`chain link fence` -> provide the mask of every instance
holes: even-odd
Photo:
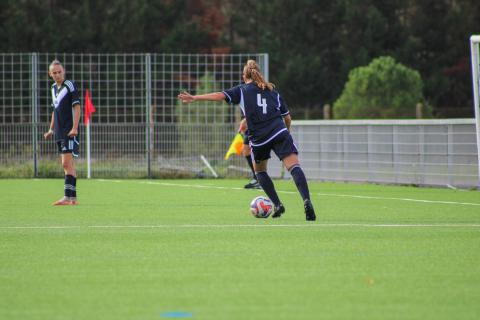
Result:
[[[66,77],[74,81],[82,96],[88,88],[97,111],[91,122],[91,165],[93,177],[201,177],[210,174],[201,158],[202,154],[223,176],[241,176],[247,173],[243,159],[234,157],[227,162],[223,160],[223,156],[236,132],[240,118],[239,109],[223,103],[195,103],[187,106],[180,103],[176,97],[180,91],[185,90],[195,93],[218,91],[241,83],[241,76],[244,65],[248,59],[256,59],[268,78],[268,54],[109,54],[5,53],[0,55],[0,152],[0,177],[46,177],[62,175],[55,144],[50,141],[43,141],[42,133],[47,130],[51,115],[49,89],[52,83],[48,76],[48,66],[53,59],[60,59],[66,70]],[[77,160],[78,175],[86,176],[85,156]],[[80,126],[81,155],[85,155],[85,128]]]
[[[56,58],[64,64],[68,78],[74,81],[82,95],[89,89],[97,111],[93,116],[91,127],[91,173],[93,178],[116,177],[212,177],[201,157],[205,158],[220,176],[247,176],[249,171],[242,157],[233,157],[226,162],[223,157],[237,129],[240,118],[240,110],[224,103],[194,103],[187,106],[178,102],[176,95],[183,90],[198,93],[217,91],[240,84],[243,66],[248,58],[256,59],[268,79],[268,54],[64,54],[46,53],[14,54],[0,54],[0,177],[50,177],[63,175],[55,145],[52,141],[43,140],[42,133],[47,130],[51,114],[49,89],[52,82],[47,73],[49,63]],[[474,119],[447,120],[357,121],[293,121],[292,134],[299,147],[301,163],[310,179],[341,181],[470,187],[479,187],[475,126]],[[86,176],[85,128],[80,126],[81,155],[76,164],[80,176]],[[288,174],[274,156],[269,164],[272,176],[289,178]],[[294,102],[288,102],[294,119],[295,115]]]

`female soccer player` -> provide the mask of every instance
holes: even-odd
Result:
[[[224,91],[199,95],[192,95],[187,92],[179,93],[178,98],[185,103],[190,103],[194,101],[219,101],[224,100],[232,104],[239,104],[242,112],[246,119],[248,128],[248,135],[252,152],[252,157],[257,178],[264,191],[274,204],[275,210],[272,217],[277,219],[284,213],[285,209],[278,196],[271,179],[267,173],[267,164],[272,149],[284,164],[292,176],[304,202],[306,220],[314,221],[316,217],[311,201],[307,182],[298,160],[298,151],[289,132],[291,120],[287,106],[278,92],[273,89],[274,85],[265,80],[254,60],[248,60],[244,67],[242,76],[244,83]]]
[[[73,158],[78,156],[79,145],[78,138],[78,128],[80,116],[80,105],[79,94],[73,82],[69,80],[65,80],[65,71],[62,65],[58,60],[54,60],[49,67],[49,75],[54,81],[51,87],[52,103],[52,112],[49,130],[44,135],[44,139],[50,139],[54,134],[58,149],[60,154],[65,175],[64,193],[64,197],[52,204],[54,205],[77,205],[76,184],[76,173]]]

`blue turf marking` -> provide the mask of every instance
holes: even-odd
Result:
[[[170,311],[168,312],[163,312],[159,315],[163,318],[189,318],[193,317],[193,314],[191,312],[177,311]]]

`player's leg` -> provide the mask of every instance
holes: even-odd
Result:
[[[73,154],[71,153],[63,153],[62,156],[62,164],[64,169],[65,175],[65,196],[73,203],[71,204],[76,204],[77,199],[76,194],[76,172],[74,163]]]
[[[61,156],[61,160],[64,171],[64,197],[53,204],[56,205],[73,205],[77,204],[76,201],[76,194],[73,192],[76,192],[76,175],[75,168],[73,162],[73,157],[71,153],[63,153]]]
[[[64,156],[63,158],[64,152],[68,151],[67,150],[68,140],[62,139],[64,140],[59,140],[55,143],[57,143],[58,151],[59,152],[61,156],[61,160],[64,171],[65,173]],[[70,205],[71,203],[70,199],[67,196],[67,192],[65,188],[65,183],[64,185],[64,196],[60,199],[54,202],[53,205]],[[66,181],[66,174],[64,174],[64,178]]]
[[[243,187],[247,189],[252,188],[260,188],[260,186],[257,179],[253,165],[253,162],[251,156],[251,151],[250,147],[248,143],[248,138],[246,142],[246,144],[244,140],[244,142],[242,150],[242,154],[245,158],[251,170],[252,174],[252,180],[248,183]]]
[[[276,218],[281,216],[285,211],[285,209],[279,198],[274,186],[273,182],[267,172],[267,168],[268,160],[270,157],[270,146],[263,146],[261,147],[252,147],[252,155],[254,162],[254,168],[256,173],[257,179],[260,185],[269,198],[273,203],[275,207],[275,211],[272,216],[272,218]]]
[[[310,200],[310,197],[308,185],[305,175],[299,164],[298,156],[294,152],[282,159],[285,166],[290,173],[303,200]]]
[[[64,197],[53,204],[56,205],[77,205],[76,196],[76,172],[73,159],[74,152],[78,151],[78,142],[76,149],[73,139],[65,139],[57,142],[59,149],[61,153],[61,160],[64,171]]]
[[[304,207],[306,216],[306,220],[312,221],[316,220],[314,209],[310,199],[310,195],[307,181],[304,173],[300,166],[298,158],[298,151],[290,134],[286,134],[275,141],[274,150],[277,155],[282,161],[285,166],[290,173],[302,198],[304,202]]]
[[[69,140],[71,140],[70,144],[71,148],[71,154],[72,156],[70,162],[71,160],[71,171],[73,178],[72,180],[73,184],[73,190],[71,199],[72,201],[73,206],[74,205],[78,204],[77,197],[77,179],[75,166],[74,159],[78,157],[79,155],[79,143],[77,139],[77,137],[74,137]]]

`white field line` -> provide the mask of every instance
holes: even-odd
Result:
[[[101,225],[79,226],[0,226],[0,229],[70,229],[233,229],[256,228],[334,228],[480,228],[480,224],[396,224],[376,224],[354,223],[308,223],[304,224],[211,224],[201,225],[194,224],[172,225]]]
[[[459,205],[476,206],[480,206],[480,203],[459,202],[449,201],[426,200],[418,199],[405,198],[385,197],[368,196],[350,195],[339,194],[321,193],[317,193],[317,195],[326,196],[343,197],[358,198],[362,199],[385,200],[394,200],[414,202],[429,203],[446,204]]]
[[[344,194],[324,193],[314,193],[315,195],[322,196],[339,197],[352,198],[374,200],[391,200],[411,202],[424,203],[442,204],[455,205],[476,206],[480,206],[480,203],[463,202],[430,200],[418,199],[405,198],[387,197],[369,196],[353,195]],[[144,182],[137,182],[143,184],[149,184],[154,185],[182,187],[186,188],[209,189],[232,190],[245,190],[244,188],[234,187],[211,186],[207,185],[193,185],[177,183],[171,183],[159,182],[148,181]],[[119,180],[111,180],[99,179],[96,181],[107,182],[114,182],[119,183],[123,181]],[[281,191],[281,189],[278,193],[291,194],[295,194],[298,192],[288,191]]]

